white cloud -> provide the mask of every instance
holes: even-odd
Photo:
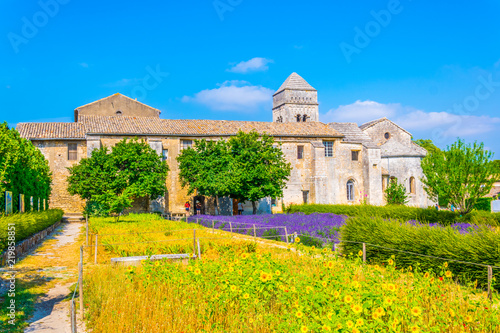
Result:
[[[350,105],[342,105],[335,109],[329,111],[321,117],[323,122],[354,122],[361,124],[376,119],[384,117],[392,117],[397,114],[397,110],[402,108],[400,104],[383,104],[373,101],[362,101],[358,100]]]
[[[255,109],[264,104],[271,104],[272,98],[273,90],[260,86],[254,86],[245,81],[232,80],[234,81],[227,81],[219,85],[218,88],[204,90],[195,94],[194,97],[184,96],[182,100],[184,102],[194,102],[205,105],[213,110],[232,111],[250,111]]]
[[[398,124],[404,128],[413,131],[438,130],[442,136],[455,138],[456,137],[464,137],[487,133],[493,131],[500,122],[500,118],[487,116],[462,116],[446,112],[426,112],[418,110],[416,111],[402,115],[395,119]]]
[[[235,73],[239,73],[244,74],[251,72],[261,71],[265,71],[268,70],[268,64],[273,62],[272,60],[264,58],[258,57],[253,58],[247,61],[243,61],[235,65],[229,69],[227,71]]]
[[[384,104],[373,101],[358,101],[351,104],[339,106],[337,109],[333,109],[321,116],[321,121],[326,122],[355,122],[359,125],[366,122],[384,117],[388,118],[407,130],[421,137],[426,137],[432,139],[437,142],[458,137],[472,137],[491,132],[500,127],[500,118],[481,115],[477,116],[467,115],[459,115],[447,112],[427,112],[404,106],[398,103]]]

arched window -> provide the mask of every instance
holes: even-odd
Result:
[[[410,177],[409,185],[410,193],[412,194],[416,194],[416,184],[415,179],[414,177]]]
[[[387,131],[384,135],[385,139],[387,139],[387,141],[390,137],[390,133],[388,132]]]
[[[307,118],[307,115],[303,115],[303,122],[306,122]]]
[[[349,180],[347,183],[347,200],[350,201],[354,201],[354,182],[353,180]]]
[[[116,115],[119,116],[123,115],[122,114],[122,111],[118,110],[117,112],[116,110]]]
[[[298,115],[296,116],[297,122],[301,122],[301,115]]]

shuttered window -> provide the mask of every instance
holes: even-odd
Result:
[[[68,146],[68,160],[77,160],[77,144],[75,143],[69,143]]]

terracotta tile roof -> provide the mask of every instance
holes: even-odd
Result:
[[[359,143],[368,148],[379,148],[372,140],[370,136],[369,136],[358,127],[356,123],[329,123],[328,125],[330,126],[345,136],[343,140],[345,142]]]
[[[79,123],[19,123],[16,128],[17,130],[23,138],[36,139],[79,139],[77,138],[85,139],[85,132],[83,124]]]
[[[85,138],[85,134],[92,134],[143,135],[173,135],[196,136],[222,136],[235,135],[240,129],[246,132],[254,130],[261,134],[266,133],[272,136],[293,137],[343,137],[343,135],[326,124],[318,122],[302,123],[285,123],[238,121],[204,120],[176,120],[141,117],[111,116],[101,116],[87,115],[79,116],[79,123],[23,123],[18,125],[18,130],[23,137],[32,139],[79,138]]]

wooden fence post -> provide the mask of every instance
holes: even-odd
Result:
[[[232,224],[232,222],[229,222],[230,228],[230,232],[233,233]]]
[[[193,229],[193,256],[196,256],[196,229]]]
[[[215,224],[213,219],[212,222],[212,232],[215,233]]]
[[[492,273],[492,267],[490,266],[488,266],[488,297],[492,302],[492,290],[491,286],[493,274]]]
[[[88,234],[89,230],[88,225],[88,214],[86,214],[86,246],[90,245],[88,243]]]
[[[285,233],[286,243],[288,244],[289,243],[288,236],[287,227],[285,227]]]
[[[200,245],[199,239],[197,239],[198,253],[198,260],[202,259],[201,258],[201,254]]]
[[[79,293],[80,317],[83,322],[84,316],[84,312],[83,293],[83,264],[82,260],[79,264],[79,282],[78,280],[79,286]]]
[[[254,233],[254,239],[256,243],[256,227],[254,223],[253,227]]]
[[[98,246],[98,234],[96,234],[95,237],[95,264],[97,264],[97,260]]]
[[[364,243],[362,244],[363,248],[363,262],[366,262],[366,244]]]

